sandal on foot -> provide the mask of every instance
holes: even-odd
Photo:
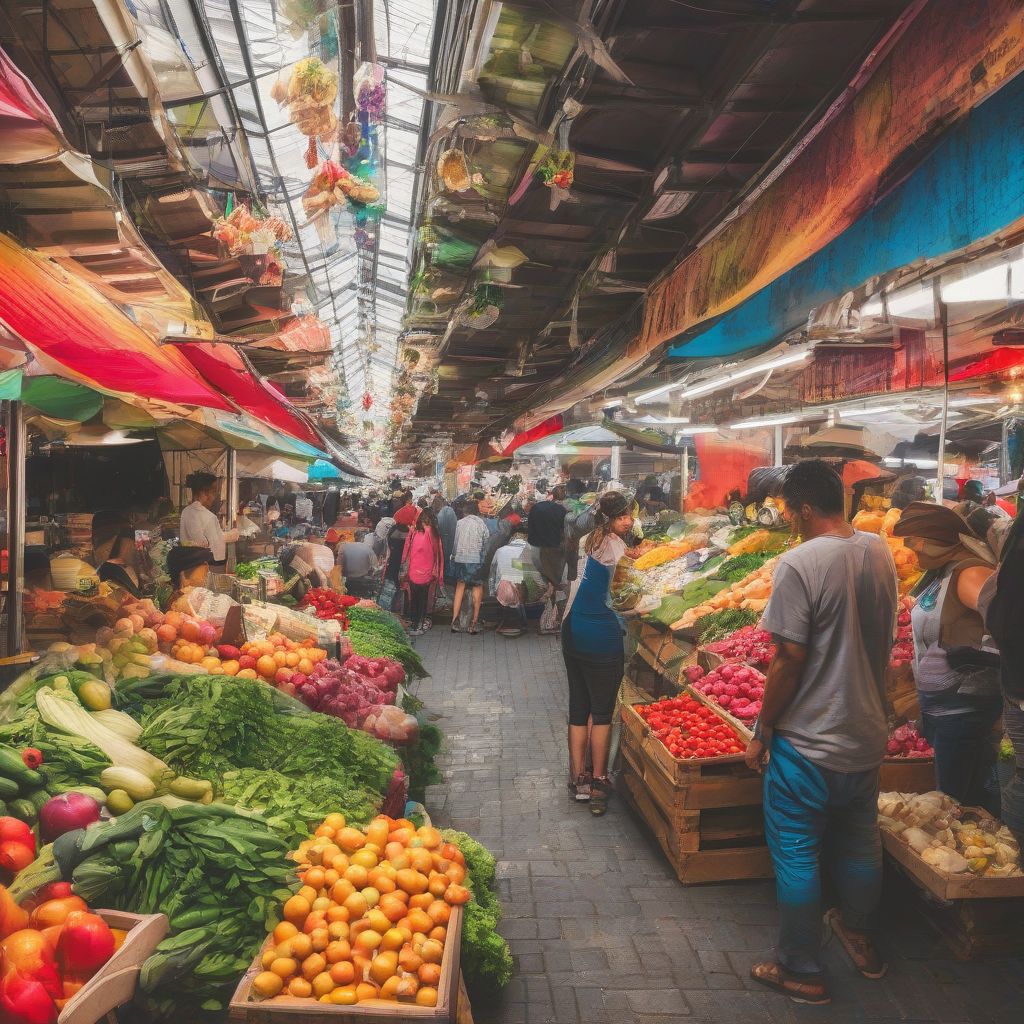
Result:
[[[480,625],[473,623],[468,629],[468,633],[472,635],[477,635],[481,633]]]
[[[592,787],[590,774],[585,772],[579,775],[575,781],[570,781],[569,786],[570,794],[576,802],[588,802],[591,798]]]
[[[451,633],[462,633],[463,631],[462,627],[458,624],[453,622],[451,626]]]
[[[843,923],[841,913],[836,907],[827,912],[824,919],[825,925],[829,932],[837,937],[857,971],[864,977],[871,980],[879,980],[886,975],[888,966],[870,938],[861,932],[850,929]]]
[[[606,813],[608,800],[613,788],[611,782],[607,777],[601,778],[593,777],[591,784],[590,807],[591,814],[595,816],[601,816]]]
[[[795,975],[785,970],[780,964],[773,962],[762,962],[752,966],[750,975],[753,980],[771,989],[787,996],[795,1003],[814,1005],[827,1005],[831,1003],[831,998],[822,975]]]

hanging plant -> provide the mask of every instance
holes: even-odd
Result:
[[[461,317],[461,323],[465,326],[475,330],[487,329],[497,321],[504,303],[504,295],[501,288],[493,284],[481,283],[476,286],[470,304]]]
[[[567,150],[551,149],[544,157],[537,169],[536,174],[547,187],[568,190],[573,186],[575,157],[573,151]]]

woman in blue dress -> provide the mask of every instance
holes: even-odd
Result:
[[[627,551],[626,539],[633,527],[631,504],[621,492],[611,491],[601,495],[594,518],[596,526],[584,542],[585,564],[577,586],[570,597],[562,625],[562,649],[568,677],[569,697],[568,741],[570,765],[570,792],[577,801],[589,801],[593,815],[605,814],[611,784],[607,776],[612,716],[624,669],[623,631],[621,621],[611,607],[610,589],[616,565]],[[586,758],[589,743],[592,774],[586,773]]]

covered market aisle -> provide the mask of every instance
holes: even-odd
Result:
[[[473,638],[434,628],[417,645],[433,675],[417,684],[416,693],[434,713],[447,740],[441,765],[445,780],[427,792],[435,823],[469,832],[490,848],[498,860],[498,884],[504,918],[499,930],[510,940],[516,971],[500,1002],[473,1004],[476,1024],[669,1024],[678,1020],[741,1023],[813,1021],[829,1024],[911,1021],[917,1024],[1002,1024],[1015,1018],[1024,997],[1024,968],[1019,961],[958,963],[916,912],[906,890],[896,883],[886,890],[880,930],[890,962],[889,976],[879,983],[858,979],[836,942],[827,947],[824,957],[834,983],[834,1004],[823,1008],[797,1006],[762,990],[749,979],[749,966],[773,948],[776,919],[774,885],[770,882],[729,883],[683,888],[639,819],[616,798],[604,818],[592,818],[585,807],[571,804],[565,786],[565,673],[557,638],[532,635],[510,642],[490,631]]]

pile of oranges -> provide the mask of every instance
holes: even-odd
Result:
[[[262,957],[262,970],[253,981],[253,992],[262,999],[285,995],[344,1006],[376,1000],[436,1007],[442,960],[453,908],[468,902],[472,893],[462,884],[466,876],[465,859],[456,845],[445,842],[439,832],[431,826],[416,828],[409,820],[377,816],[364,830],[347,826],[342,814],[332,814],[294,853],[302,888],[283,905],[283,921],[276,927]]]
[[[309,676],[316,664],[327,658],[327,651],[316,646],[316,641],[312,638],[302,643],[295,642],[279,633],[273,633],[265,639],[247,642],[240,649],[239,670],[237,674],[244,677],[258,677],[268,681],[281,683],[289,680],[294,672]]]

